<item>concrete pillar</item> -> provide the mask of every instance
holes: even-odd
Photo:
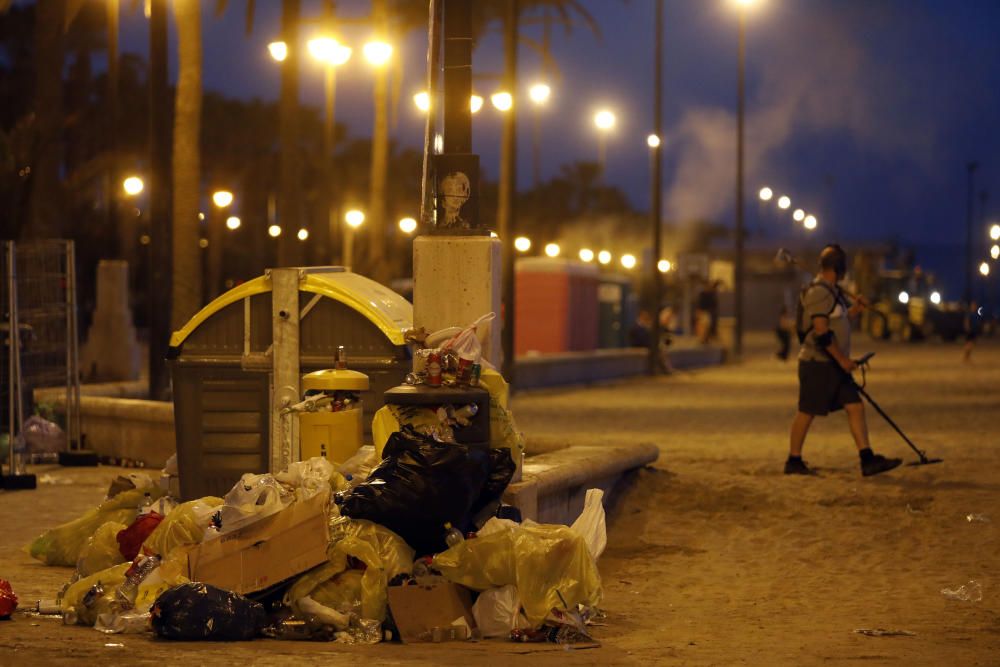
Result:
[[[431,332],[446,327],[467,325],[486,313],[495,312],[497,317],[486,330],[479,332],[484,358],[499,368],[502,363],[501,340],[501,245],[500,240],[486,236],[422,236],[415,239],[413,247],[414,307],[414,326]]]
[[[128,262],[121,260],[100,260],[97,273],[97,300],[91,323],[81,355],[81,371],[86,381],[121,381],[138,379],[140,370],[140,349],[129,306]]]

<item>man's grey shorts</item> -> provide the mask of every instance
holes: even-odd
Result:
[[[840,409],[848,404],[859,403],[861,400],[856,388],[848,379],[847,375],[834,362],[820,361],[800,361],[798,369],[799,383],[799,401],[798,408],[800,412],[816,416],[823,416]]]

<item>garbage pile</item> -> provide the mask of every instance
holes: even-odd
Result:
[[[44,564],[75,567],[74,575],[54,600],[38,601],[37,613],[60,613],[65,623],[91,626],[104,633],[154,633],[163,639],[244,641],[260,637],[369,644],[392,640],[411,642],[501,638],[593,645],[587,625],[600,614],[601,586],[597,563],[606,542],[601,490],[588,491],[584,512],[572,526],[539,524],[522,518],[518,509],[502,504],[502,495],[518,470],[524,442],[507,407],[507,384],[499,373],[483,365],[475,324],[465,329],[425,337],[417,358],[426,358],[426,367],[415,366],[409,387],[443,385],[438,395],[417,395],[415,403],[385,405],[372,423],[375,445],[364,446],[339,466],[318,455],[273,474],[245,474],[223,498],[208,496],[179,503],[176,464],[171,461],[157,482],[141,472],[114,479],[103,502],[77,519],[47,531],[25,548]],[[474,390],[468,402],[456,406],[446,393],[463,387]]]

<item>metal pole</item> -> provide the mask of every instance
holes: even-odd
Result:
[[[317,236],[317,258],[320,265],[326,265],[332,263],[332,247],[335,241],[331,238],[330,230],[334,229],[336,222],[333,203],[333,190],[334,150],[336,77],[335,66],[328,63],[325,70],[325,110],[323,143],[324,157],[322,162],[324,179],[322,191],[325,199],[327,216],[325,229],[322,225]]]
[[[465,154],[471,152],[471,111],[469,101],[471,97],[471,65],[472,47],[471,24],[471,2],[467,0],[446,0],[444,27],[444,123],[443,152]]]
[[[651,184],[651,202],[650,221],[652,229],[652,257],[649,268],[652,282],[652,319],[649,354],[649,374],[656,375],[660,369],[659,348],[661,329],[659,314],[662,304],[662,278],[658,266],[662,245],[661,197],[662,185],[662,162],[661,157],[662,135],[662,60],[663,38],[663,0],[657,0],[655,9],[654,84],[653,124],[655,136],[660,140],[652,147]]]
[[[737,152],[735,206],[736,204],[735,274],[734,279],[735,299],[734,355],[738,358],[742,355],[742,342],[744,319],[744,166],[745,64],[745,12],[740,11],[738,18],[738,57],[737,112]]]
[[[503,117],[501,156],[501,168],[498,203],[498,233],[503,245],[502,258],[502,292],[503,318],[501,340],[503,355],[503,374],[509,382],[514,383],[515,364],[514,335],[516,307],[514,249],[513,245],[516,187],[516,117],[519,102],[515,97],[515,102]],[[505,63],[503,77],[503,87],[513,95],[517,88],[517,61],[519,0],[507,0],[504,21],[504,49]]]
[[[971,303],[973,294],[973,275],[974,271],[973,260],[973,232],[974,200],[974,176],[975,172],[978,167],[978,162],[974,161],[967,162],[967,179],[968,183],[967,202],[966,230],[967,234],[966,243],[966,280],[964,300],[967,305]]]

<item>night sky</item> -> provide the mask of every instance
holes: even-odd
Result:
[[[966,212],[966,162],[977,159],[977,257],[986,257],[986,229],[980,221],[979,190],[987,191],[986,219],[1000,218],[1000,30],[1000,2],[983,0],[761,0],[747,17],[747,165],[748,221],[751,231],[782,237],[794,230],[790,214],[757,204],[756,190],[767,184],[818,218],[822,239],[907,241],[919,245],[919,261],[944,273],[948,292],[957,292]],[[543,174],[552,176],[564,162],[597,159],[597,140],[590,116],[601,105],[617,111],[619,123],[608,145],[608,180],[626,191],[636,208],[649,207],[647,135],[652,126],[653,1],[581,0],[602,26],[598,39],[583,24],[568,35],[555,29],[553,46],[559,69],[543,119]],[[731,0],[666,0],[664,216],[673,224],[699,217],[731,225],[733,216],[736,86],[736,12]],[[214,18],[214,2],[204,2],[205,88],[238,97],[278,98],[279,70],[267,55],[266,44],[278,34],[280,1],[259,0],[253,34],[244,34],[244,2],[230,0],[229,14]],[[343,30],[343,40],[355,48],[355,57],[339,71],[337,117],[354,137],[370,135],[371,76],[358,51],[369,31],[356,27]],[[419,147],[424,123],[411,98],[422,86],[427,36],[414,31],[398,54],[405,68],[394,142]],[[488,103],[474,120],[474,145],[488,177],[497,178],[500,118]],[[476,47],[473,88],[488,99],[501,66],[500,35],[496,28]],[[146,53],[146,27],[141,16],[123,17],[123,51]],[[305,60],[301,82],[303,103],[319,106],[323,98],[320,68]],[[530,109],[524,107],[520,127],[520,186],[530,188]],[[542,74],[540,59],[526,46],[519,53],[525,87]],[[342,15],[364,15],[367,1],[343,0],[337,4]],[[303,15],[317,15],[319,2],[303,0]],[[540,39],[540,27],[524,28],[524,36]]]

